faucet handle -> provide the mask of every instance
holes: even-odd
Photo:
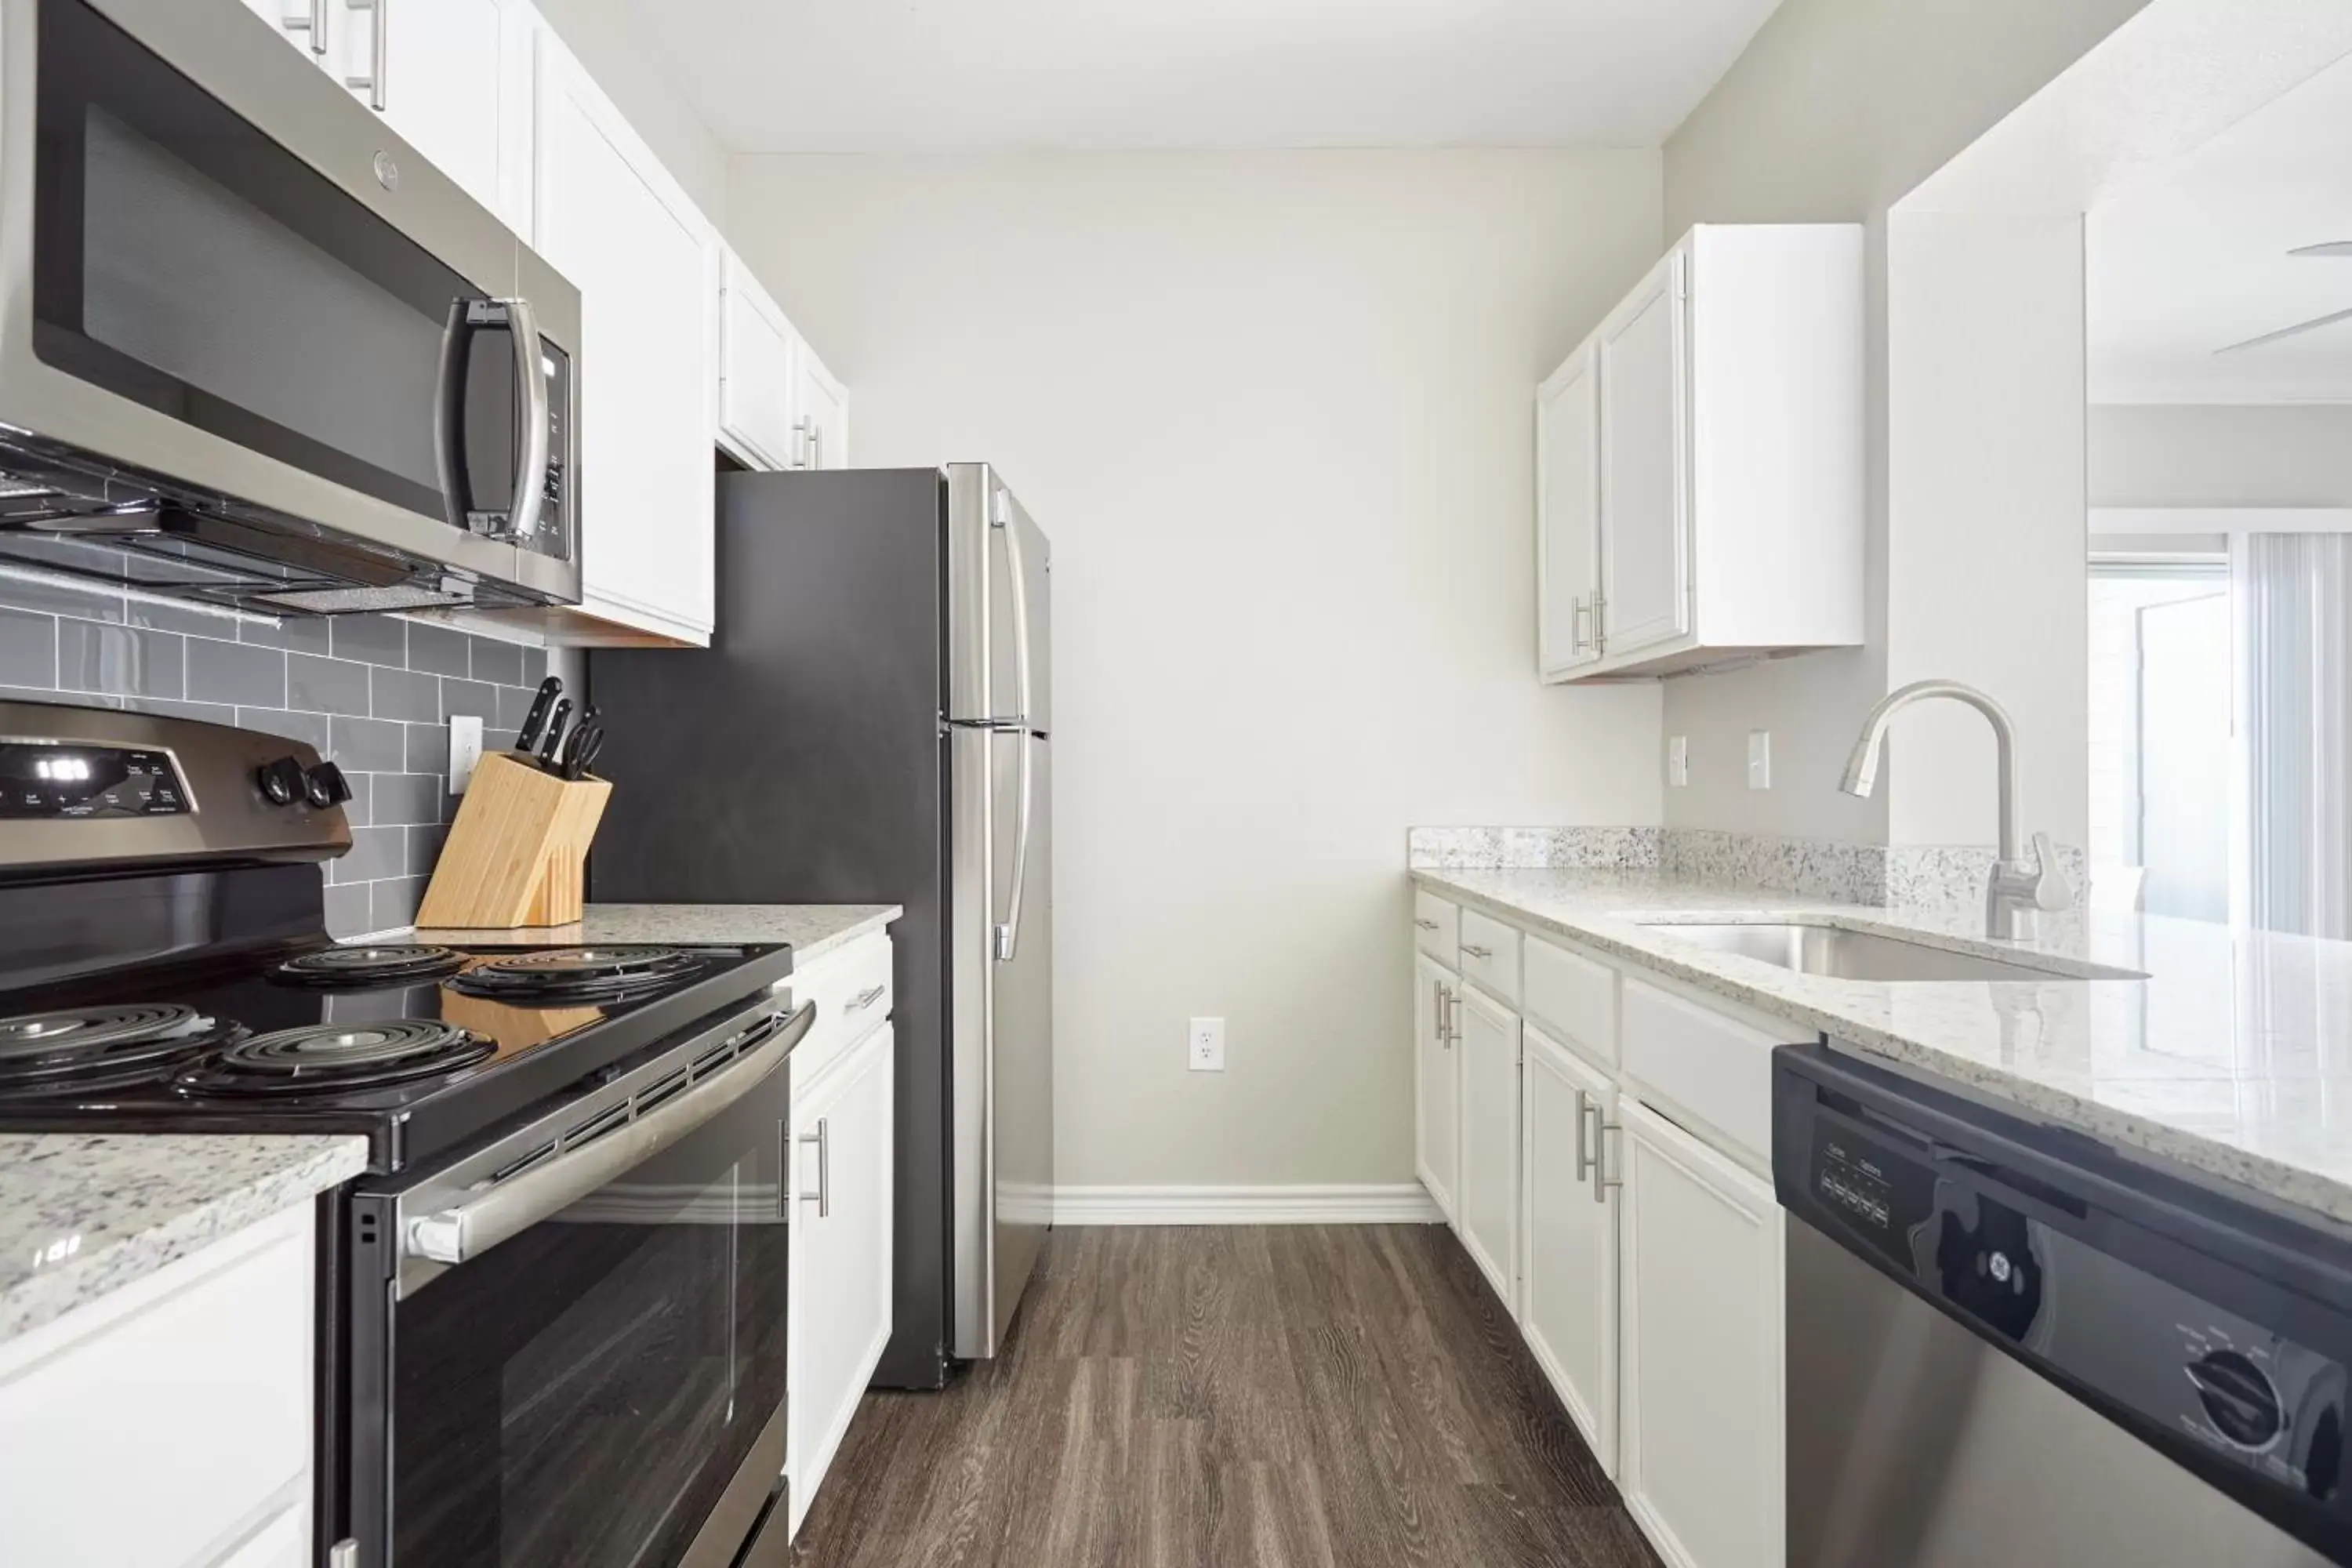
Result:
[[[2045,832],[2032,835],[2036,864],[2033,873],[2032,897],[2037,909],[2052,911],[2066,910],[2073,904],[2074,889],[2060,863],[2051,836]]]

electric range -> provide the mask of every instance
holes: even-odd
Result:
[[[71,982],[0,991],[0,1131],[69,1130],[364,1133],[370,1140],[370,1169],[388,1173],[436,1154],[643,1051],[698,1020],[775,987],[790,972],[788,946],[449,947],[408,943],[332,945],[316,934],[278,945],[156,967],[117,967]]]
[[[815,1004],[793,1002],[790,947],[337,944],[324,931],[321,865],[350,848],[346,781],[310,748],[247,731],[152,715],[0,700],[0,1131],[361,1133],[371,1147],[367,1173],[317,1200],[315,1538],[306,1561],[359,1568],[727,1568],[784,1497],[787,1307],[795,1187],[788,1058],[814,1024]]]

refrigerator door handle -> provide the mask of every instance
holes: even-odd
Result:
[[[1011,963],[1017,950],[1031,844],[1034,772],[1033,740],[1024,731],[1016,737],[1021,747],[1018,774],[1014,860],[1005,917],[993,930],[992,949],[997,963]],[[992,527],[1004,536],[1013,628],[1017,695],[1021,713],[1024,719],[1033,710],[1030,616],[1020,529],[1013,524],[1009,498],[999,489],[992,508]]]

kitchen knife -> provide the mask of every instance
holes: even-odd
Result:
[[[570,699],[563,698],[557,700],[538,753],[538,760],[541,767],[551,772],[557,771],[557,762],[573,706]]]
[[[560,677],[551,675],[541,682],[517,738],[515,750],[527,755],[534,751],[551,708],[562,691],[562,684]]]

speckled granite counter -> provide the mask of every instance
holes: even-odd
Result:
[[[1986,943],[1970,922],[1634,872],[1444,869],[1412,872],[1427,888],[1792,1022],[1797,1038],[1818,1032],[2126,1146],[2137,1147],[2352,1224],[2352,945],[2156,917],[2087,914],[2027,948]],[[1682,942],[1641,922],[1769,919],[1797,914],[2053,968],[2048,981],[1886,983],[1823,978]],[[2147,980],[2079,979],[2084,963],[2142,972]]]
[[[364,1166],[367,1141],[358,1136],[266,1136],[92,1135],[0,1133],[0,1340],[13,1338],[356,1175]]]
[[[682,943],[789,942],[794,946],[794,965],[803,967],[838,948],[890,924],[904,913],[898,905],[590,904],[581,921],[566,926],[493,931],[418,929],[415,940],[464,946],[527,943]]]

